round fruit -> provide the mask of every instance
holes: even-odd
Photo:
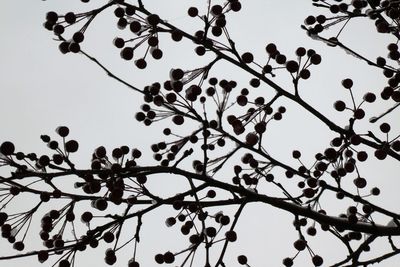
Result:
[[[15,149],[15,147],[13,143],[8,141],[4,142],[0,145],[0,153],[2,153],[4,155],[12,155],[14,153]]]
[[[315,267],[316,266],[321,266],[323,263],[323,259],[322,257],[318,255],[314,255],[312,259],[312,261]]]
[[[78,150],[79,146],[78,142],[74,140],[70,140],[66,142],[65,146],[65,150],[70,153],[76,152]]]
[[[257,143],[259,139],[257,134],[253,132],[252,133],[248,133],[246,137],[246,143],[251,146],[253,146]]]
[[[238,259],[239,264],[243,265],[247,264],[247,257],[244,255],[239,255],[237,259]]]

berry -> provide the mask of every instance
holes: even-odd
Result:
[[[237,259],[238,259],[239,264],[243,265],[247,264],[247,257],[244,255],[239,255]]]
[[[58,15],[57,13],[53,11],[49,11],[46,15],[46,20],[50,22],[55,23],[58,19]]]
[[[266,130],[266,123],[264,122],[260,122],[258,123],[254,126],[254,130],[259,134],[261,134],[265,132]]]
[[[275,59],[278,64],[282,64],[281,65],[286,63],[286,56],[282,54],[278,54],[275,58]]]
[[[342,84],[344,88],[349,89],[351,89],[353,85],[353,81],[351,79],[347,78],[343,80],[342,79]]]
[[[267,45],[266,48],[267,53],[272,54],[276,53],[277,49],[276,45],[272,43],[271,43]]]
[[[106,210],[108,206],[108,202],[105,199],[101,198],[96,200],[95,199],[94,206],[95,208],[101,211],[102,211]]]
[[[311,236],[315,236],[317,232],[316,228],[312,226],[310,226],[307,230],[307,234]]]
[[[311,72],[307,69],[302,69],[300,72],[300,76],[301,78],[306,80],[306,79],[310,78],[311,74]]]
[[[170,264],[174,262],[175,258],[174,254],[171,252],[166,252],[165,254],[164,252],[163,258],[165,263]]]
[[[23,242],[21,241],[17,241],[19,242],[15,242],[13,245],[13,248],[18,251],[20,251],[24,250],[25,246]]]
[[[177,42],[181,41],[183,37],[183,35],[179,30],[175,30],[171,32],[171,36],[172,40],[176,41]]]
[[[114,241],[115,237],[113,233],[109,231],[108,231],[103,234],[103,238],[106,243],[110,243]]]
[[[383,123],[380,125],[380,129],[383,133],[387,133],[389,132],[391,128],[389,124],[387,123]]]
[[[154,27],[157,26],[157,25],[160,21],[160,17],[156,14],[153,14],[149,15],[146,19],[147,23],[152,26]]]
[[[64,41],[60,43],[58,47],[59,47],[59,49],[62,54],[66,54],[66,53],[70,52],[69,47],[70,43],[65,41]]]
[[[235,231],[231,230],[229,232],[228,230],[225,234],[226,238],[229,242],[233,242],[237,240],[237,235]]]
[[[142,28],[142,26],[140,22],[135,20],[131,22],[129,26],[130,30],[134,33],[138,33]]]
[[[311,25],[315,23],[316,22],[316,18],[313,16],[308,16],[304,21],[305,24],[307,25]]]
[[[121,58],[125,59],[126,60],[131,60],[133,58],[134,54],[134,49],[131,47],[126,47],[122,49],[120,53]]]
[[[38,259],[39,262],[42,263],[46,261],[48,259],[49,255],[47,251],[42,250],[40,251],[39,251],[37,255]]]
[[[391,147],[394,151],[399,152],[400,150],[400,142],[399,140],[395,140],[391,145]]]
[[[207,193],[207,197],[212,198],[214,198],[216,196],[216,192],[213,190],[209,190]]]
[[[114,11],[114,15],[119,18],[122,18],[125,14],[125,10],[121,7],[117,7]]]
[[[65,143],[65,148],[66,152],[72,153],[77,151],[79,147],[79,145],[77,141],[73,140],[70,140]]]
[[[130,259],[128,262],[128,267],[140,267],[140,264],[136,261],[134,260],[136,259]]]
[[[254,57],[251,53],[247,52],[245,53],[241,56],[241,57],[244,63],[248,64],[252,62],[253,62],[254,58]]]
[[[12,155],[14,153],[15,149],[15,147],[13,143],[8,141],[3,142],[0,146],[0,153],[2,153],[2,154],[7,156],[8,155]]]
[[[65,30],[64,26],[63,26],[59,24],[58,24],[54,26],[53,29],[54,34],[59,35],[63,34]]]
[[[188,10],[188,15],[191,17],[196,17],[198,14],[198,9],[195,7],[190,7]]]
[[[375,94],[374,94],[370,92],[369,92],[365,94],[363,98],[366,102],[371,103],[373,103],[376,99],[376,98]]]
[[[237,102],[239,106],[245,106],[248,102],[248,101],[247,97],[243,95],[239,95],[237,98]]]
[[[241,6],[242,7],[240,2],[236,0],[232,1],[230,1],[230,7],[232,11],[237,12],[241,10]]]
[[[47,135],[42,135],[39,137],[43,140],[41,141],[48,143],[50,141],[50,137]]]
[[[260,85],[260,80],[256,78],[254,78],[250,80],[250,85],[255,88],[259,87]]]
[[[363,109],[359,108],[360,109],[356,109],[354,112],[354,118],[358,120],[360,120],[364,118],[365,116],[365,111]]]
[[[184,122],[184,117],[180,115],[175,115],[172,119],[173,122],[177,125],[182,125]]]
[[[376,187],[375,187],[371,189],[371,194],[376,196],[380,194],[380,189]]]
[[[163,264],[164,262],[164,258],[163,254],[156,254],[155,257],[155,261],[159,264]]]
[[[381,67],[384,67],[386,64],[386,60],[382,57],[377,57],[376,62],[377,65]]]
[[[299,239],[295,241],[293,245],[294,245],[294,246],[297,250],[301,251],[305,249],[307,245],[307,242],[303,239]]]
[[[115,47],[119,48],[123,48],[125,44],[125,43],[124,39],[117,37],[115,39],[114,37],[113,43]]]
[[[293,158],[297,159],[301,157],[301,152],[297,150],[294,150],[292,153]]]
[[[73,12],[69,12],[65,14],[64,18],[65,20],[68,24],[72,24],[76,22],[76,16]]]
[[[182,79],[184,75],[184,71],[182,69],[176,68],[178,69],[172,69],[171,68],[170,73],[169,75],[171,80],[176,80],[174,81],[180,80]]]
[[[300,47],[296,49],[296,55],[300,57],[305,56],[306,54],[306,49],[304,47]],[[308,16],[314,18],[314,22],[315,20],[316,19],[312,16]],[[315,22],[311,23],[312,24]]]
[[[152,48],[150,51],[151,54],[154,59],[158,60],[162,58],[163,54],[162,50],[161,50],[157,48]]]
[[[111,265],[116,264],[114,263],[118,260],[117,259],[115,254],[109,254],[104,258],[105,262],[109,265]]]
[[[284,258],[282,262],[285,267],[289,267],[293,266],[293,260],[290,258]]]
[[[359,151],[357,154],[357,159],[362,162],[363,161],[364,161],[368,158],[368,154],[364,151]]]
[[[70,52],[75,53],[81,52],[80,51],[80,47],[79,43],[74,42],[70,42],[68,48]]]
[[[220,16],[218,15],[222,14],[223,9],[222,6],[218,5],[213,5],[211,8],[211,12],[213,16]]]
[[[320,64],[322,59],[320,55],[318,54],[313,54],[310,58],[310,62],[315,65],[319,65]]]
[[[357,178],[353,180],[355,181],[353,181],[357,188],[364,188],[366,186],[367,182],[364,178],[359,177]]]
[[[374,154],[377,159],[382,160],[386,158],[387,154],[385,150],[381,149],[376,149],[378,150],[375,150]]]
[[[315,267],[316,266],[321,266],[323,263],[323,259],[322,257],[318,255],[314,255],[312,259],[312,261]]]
[[[296,61],[290,60],[291,61],[287,61],[286,64],[286,68],[290,73],[294,73],[298,71],[299,67],[298,63]]]
[[[257,134],[253,132],[254,133],[251,133],[247,134],[246,139],[246,144],[251,145],[249,146],[254,146],[256,143],[257,145],[257,143],[259,139]]]
[[[40,166],[45,167],[50,163],[50,158],[46,155],[44,155],[40,157],[38,161],[38,163]]]
[[[125,11],[126,15],[131,16],[133,16],[136,12],[136,7],[134,6],[127,6],[125,9]]]
[[[75,43],[81,43],[84,39],[84,34],[81,32],[76,32],[75,34],[74,32],[73,38],[72,38]]]
[[[135,60],[135,64],[137,68],[141,69],[145,69],[147,67],[147,63],[144,58],[140,58],[140,59]]]
[[[91,212],[88,211],[84,212],[81,216],[81,218],[82,222],[87,223],[88,223],[92,220],[93,216],[93,214]]]

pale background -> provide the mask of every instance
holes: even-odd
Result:
[[[52,41],[53,35],[42,27],[46,12],[52,10],[62,13],[79,10],[89,10],[91,6],[99,6],[98,1],[85,5],[77,1],[36,1],[2,0],[0,11],[0,110],[1,118],[0,141],[9,140],[15,142],[18,151],[44,153],[48,151],[39,137],[42,133],[55,136],[54,129],[60,125],[70,126],[72,137],[80,140],[80,150],[73,158],[79,167],[89,167],[91,152],[101,144],[109,148],[126,144],[132,147],[145,147],[164,138],[156,132],[161,126],[146,128],[135,121],[134,115],[139,109],[141,96],[106,76],[97,66],[82,56],[73,54],[63,55],[58,51],[57,42]],[[300,27],[307,15],[320,13],[306,0],[256,0],[243,2],[243,10],[228,17],[229,30],[240,52],[251,51],[259,63],[263,63],[266,58],[264,47],[268,42],[276,42],[279,50],[294,59],[294,51],[299,46],[316,49],[322,56],[322,65],[311,67],[312,79],[303,82],[301,94],[324,114],[343,126],[347,118],[333,110],[332,105],[335,100],[342,99],[349,103],[350,97],[340,85],[342,78],[353,77],[357,97],[369,90],[378,94],[385,83],[380,71],[366,66],[357,59],[337,50],[311,40]],[[166,38],[160,43],[165,53],[160,65],[151,59],[145,71],[138,70],[133,64],[121,60],[117,49],[113,47],[111,42],[114,37],[122,34],[115,26],[116,19],[109,11],[97,19],[87,33],[83,49],[101,60],[117,74],[140,88],[150,83],[167,79],[169,68],[180,66],[184,69],[202,66],[205,60],[193,55],[193,45],[187,42],[177,45]],[[246,211],[238,225],[239,240],[227,250],[227,266],[238,266],[236,256],[243,253],[249,256],[249,265],[254,266],[281,266],[282,259],[295,253],[291,243],[298,237],[291,224],[293,217],[280,211],[258,205],[252,205]],[[287,163],[293,162],[290,157],[292,149],[301,149],[304,162],[311,164],[315,153],[327,146],[332,135],[327,128],[295,105],[289,104],[286,118],[271,128],[267,146],[276,157]],[[171,209],[163,209],[145,218],[138,258],[142,266],[154,266],[153,254],[184,247],[186,241],[182,241],[178,228],[166,229],[164,222],[165,218],[174,214]],[[369,186],[379,185],[384,194],[373,201],[396,212],[400,198],[397,193],[399,167],[391,160],[380,162],[372,160],[362,164],[362,175],[369,179]],[[386,45],[391,39],[373,32],[373,21],[352,22],[343,34],[355,50],[373,59],[378,55],[386,55]],[[206,1],[169,0],[165,1],[143,1],[148,9],[191,33],[201,25],[185,14],[190,5],[204,6]],[[323,233],[310,239],[313,250],[324,257],[326,265],[344,258],[344,246]],[[76,267],[91,265],[105,266],[103,247],[96,250],[88,250],[78,256]],[[248,85],[249,77],[226,65],[219,65],[213,75],[229,79],[237,79],[240,88]],[[1,267],[12,267],[24,265],[41,266],[34,257],[0,263]],[[311,263],[308,254],[303,253],[295,260],[295,266],[307,266]],[[280,84],[290,87],[290,76],[285,72],[280,72],[276,81]],[[129,249],[122,251],[115,266],[124,266],[131,253]],[[378,103],[366,109],[368,118],[385,110]],[[0,246],[1,255],[7,255],[14,252],[8,243],[1,241]],[[377,266],[397,266],[399,259],[393,258]],[[269,87],[259,87],[260,94],[271,95]],[[378,251],[388,247],[384,241],[372,248]],[[172,191],[175,184],[165,183],[159,187]],[[325,203],[330,208],[336,205],[333,198]],[[399,128],[396,122],[392,127],[394,137]],[[386,121],[396,121],[393,113]],[[370,126],[366,123],[358,129],[366,129]],[[51,266],[51,259],[42,266]],[[151,159],[151,152],[144,158]]]

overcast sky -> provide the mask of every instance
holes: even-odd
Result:
[[[134,116],[142,102],[141,96],[107,76],[100,68],[82,56],[74,54],[62,55],[58,49],[58,43],[52,40],[53,35],[42,27],[46,12],[54,10],[61,14],[69,11],[88,10],[100,0],[86,5],[77,0],[65,1],[57,0],[43,1],[2,0],[0,11],[0,33],[2,37],[0,44],[0,108],[1,120],[0,141],[9,140],[15,142],[18,151],[44,153],[48,150],[39,138],[41,134],[55,134],[53,129],[62,124],[70,127],[72,137],[80,141],[80,150],[74,158],[80,168],[88,167],[93,149],[100,145],[108,147],[127,145],[131,147],[145,147],[164,138],[158,133],[159,126],[147,128],[136,122]],[[361,63],[358,59],[310,39],[300,27],[307,15],[320,13],[308,0],[256,0],[243,2],[243,11],[228,17],[228,29],[240,52],[250,51],[255,55],[256,61],[262,63],[266,58],[265,45],[270,42],[276,43],[279,50],[293,58],[295,49],[299,46],[316,49],[322,56],[322,65],[312,67],[312,78],[303,83],[301,92],[307,100],[324,114],[344,127],[347,118],[335,112],[331,105],[338,99],[351,100],[340,84],[341,79],[354,76],[355,96],[360,96],[367,90],[379,93],[385,82],[380,72]],[[205,61],[193,55],[193,45],[187,42],[177,45],[167,39],[161,43],[165,56],[161,62],[150,60],[148,70],[139,70],[130,62],[121,61],[118,50],[112,46],[112,39],[122,33],[116,27],[116,19],[108,12],[99,17],[88,31],[83,49],[100,60],[118,75],[140,88],[152,82],[167,80],[169,68],[176,67],[187,69],[203,66]],[[283,257],[295,254],[291,244],[296,238],[296,233],[291,225],[292,217],[280,211],[252,204],[238,226],[241,241],[233,245],[228,254],[236,265],[236,255],[243,253],[249,254],[251,266],[279,266]],[[283,101],[288,108],[287,118],[272,128],[267,141],[269,149],[279,159],[291,163],[290,155],[293,149],[303,150],[305,159],[311,164],[315,153],[327,146],[332,135],[327,128],[298,107]],[[143,266],[154,266],[153,254],[173,248],[182,248],[184,243],[174,244],[175,235],[180,235],[178,230],[167,229],[163,222],[172,213],[164,210],[149,216],[143,236],[143,245],[139,252],[139,258]],[[390,160],[379,163],[373,160],[368,164],[363,164],[363,175],[375,178],[370,184],[382,186],[383,195],[376,201],[395,211],[400,200],[397,190],[399,182],[394,180],[400,169]],[[385,47],[389,39],[373,33],[373,22],[352,23],[343,35],[357,50],[373,59],[378,55],[386,55]],[[186,9],[194,3],[198,6],[204,6],[207,1],[143,1],[150,11],[192,33],[200,24],[186,15]],[[318,254],[326,257],[329,263],[344,256],[344,247],[335,241],[333,247],[325,245],[332,240],[321,236],[312,239],[312,245]],[[248,86],[248,76],[227,65],[217,66],[214,76],[238,80],[239,87]],[[80,256],[76,267],[103,263],[104,250],[87,253],[93,257]],[[34,258],[1,263],[5,267],[16,267],[29,262],[30,266],[41,266]],[[291,86],[291,81],[286,72],[282,72],[276,80],[284,86]],[[385,109],[377,105],[367,109],[367,117],[378,114]],[[301,254],[296,266],[307,266],[310,257]],[[1,254],[12,253],[9,245],[1,240],[0,247]],[[383,262],[380,266],[393,266],[398,260]],[[151,250],[156,244],[160,251]],[[268,97],[268,88],[262,88]],[[146,158],[152,158],[149,149]],[[394,132],[400,130],[395,123]],[[359,129],[370,127],[367,123]],[[124,266],[122,259],[117,266]],[[126,260],[131,255],[123,255]]]

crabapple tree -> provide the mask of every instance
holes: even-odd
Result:
[[[265,256],[248,253],[249,247],[236,254],[229,252],[252,228],[238,228],[246,210],[256,205],[258,210],[272,207],[293,217],[285,231],[291,232],[291,242],[287,243],[286,256],[278,259],[282,266],[368,266],[394,259],[399,254],[400,216],[398,210],[393,210],[382,204],[387,197],[382,187],[387,177],[374,178],[366,168],[379,168],[383,162],[389,162],[395,171],[400,159],[400,137],[395,117],[400,102],[399,41],[400,2],[392,0],[304,0],[304,5],[314,6],[314,12],[299,22],[305,37],[323,45],[324,52],[301,46],[292,51],[283,51],[278,43],[271,41],[263,44],[263,55],[242,49],[241,40],[232,35],[231,20],[237,19],[249,3],[237,0],[213,0],[196,2],[197,6],[188,6],[183,16],[190,18],[196,30],[186,30],[184,25],[164,19],[156,8],[150,9],[143,0],[121,0],[97,1],[81,0],[84,11],[62,13],[50,10],[46,15],[43,26],[55,40],[59,50],[65,57],[78,54],[102,70],[111,78],[131,90],[143,102],[135,116],[135,121],[159,133],[159,140],[144,150],[134,143],[110,148],[101,145],[93,150],[90,167],[80,168],[74,157],[79,152],[80,142],[71,137],[68,126],[57,126],[55,133],[44,133],[40,137],[48,152],[41,154],[25,151],[12,142],[4,140],[0,141],[0,220],[2,245],[9,245],[15,250],[14,254],[0,256],[1,261],[31,256],[46,266],[81,266],[77,256],[94,249],[99,249],[106,265],[138,267],[146,260],[139,250],[143,239],[149,238],[142,233],[148,216],[160,209],[168,211],[158,235],[171,230],[178,236],[179,245],[162,239],[151,259],[155,265],[194,266],[265,266]],[[153,65],[161,64],[170,51],[165,44],[173,41],[174,49],[189,49],[193,55],[187,65],[171,67],[166,80],[154,74],[154,81],[144,86],[129,82],[85,48],[98,19],[107,12],[112,12],[114,20],[108,22],[115,27],[114,49],[106,52],[120,57],[121,62],[130,62],[134,73],[144,72]],[[324,108],[308,99],[307,87],[324,63],[323,53],[338,51],[357,59],[356,64],[369,66],[383,82],[380,88],[359,88],[356,81],[336,67],[331,68],[343,79],[325,86],[338,94],[329,107],[337,116],[327,115]],[[305,126],[298,117],[288,133],[283,130],[273,143],[284,146],[288,139],[319,139],[323,146],[316,150],[294,148],[284,156],[270,149],[272,131],[279,130],[290,112],[308,115],[331,137],[312,133],[302,136]],[[386,42],[382,56],[369,51],[366,43],[348,41],[345,34],[354,20],[368,28],[371,41],[378,38]],[[327,237],[338,247],[344,248],[340,259],[320,252],[315,240]],[[172,194],[163,193],[156,185],[157,180],[167,178],[179,182]],[[223,68],[234,68],[248,77],[238,79]],[[129,260],[122,262],[119,258],[124,253],[133,254]],[[253,16],[264,16],[273,11],[265,10]],[[31,236],[36,236],[31,245],[25,240]],[[17,201],[25,201],[25,205],[16,207]],[[145,155],[152,155],[152,161],[145,160]],[[369,110],[375,111],[372,117],[367,114]]]

